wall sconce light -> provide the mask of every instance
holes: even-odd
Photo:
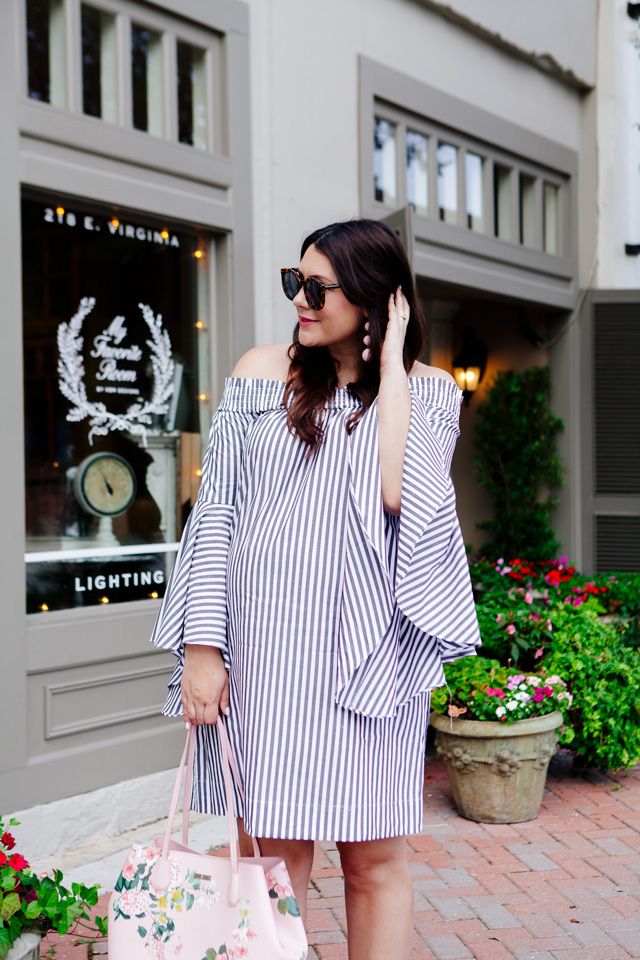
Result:
[[[463,347],[453,361],[453,374],[458,386],[464,393],[464,398],[467,406],[473,393],[475,393],[485,373],[488,353],[487,348],[483,341],[479,340],[471,329],[467,328],[463,333]]]

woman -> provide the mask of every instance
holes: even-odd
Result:
[[[421,830],[423,762],[430,689],[444,683],[442,662],[473,653],[479,639],[464,547],[455,514],[455,498],[448,471],[456,437],[461,394],[449,373],[418,362],[422,344],[420,304],[404,249],[393,231],[377,221],[353,220],[317,230],[304,241],[299,267],[282,271],[283,287],[298,312],[293,343],[254,348],[238,362],[213,421],[198,501],[192,512],[154,633],[154,642],[179,654],[165,710],[199,726],[193,809],[224,813],[216,739],[211,727],[221,709],[245,780],[245,805],[235,800],[248,834],[257,837],[264,856],[284,856],[303,918],[315,840],[335,840],[344,872],[350,960],[404,960],[409,954],[413,897],[403,835]]]

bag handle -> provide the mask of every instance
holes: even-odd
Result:
[[[170,883],[169,844],[181,790],[183,770],[187,762],[183,808],[183,823],[182,838],[184,846],[188,846],[188,834],[191,790],[195,752],[196,734],[196,726],[192,723],[187,733],[186,742],[178,768],[163,844],[161,856],[155,864],[150,876],[150,882],[157,891],[166,890]],[[244,793],[230,745],[220,714],[216,723],[221,751],[223,776],[225,787],[230,845],[231,873],[229,892],[229,904],[234,907],[239,898],[238,846],[233,811],[233,802],[232,775],[243,801]],[[253,852],[255,857],[260,857],[260,851],[256,839],[252,837]]]

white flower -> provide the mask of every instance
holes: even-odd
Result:
[[[518,705],[519,705],[517,700],[513,699],[506,702],[506,708],[512,711],[516,709],[517,709]]]
[[[526,678],[526,683],[531,686],[538,686],[539,684],[539,677],[533,675]]]
[[[514,698],[525,704],[532,696],[528,693],[523,691],[515,694]]]
[[[496,715],[497,717],[501,717],[506,714],[506,710],[504,706],[498,706],[496,710]]]
[[[557,700],[568,700],[568,706],[571,706],[573,697],[568,691],[562,691],[557,694]]]
[[[523,683],[519,685],[519,690],[524,691],[526,691],[527,687],[527,683]]]
[[[554,675],[550,677],[546,681],[548,685],[553,685],[559,683],[566,686],[565,682],[558,675]]]

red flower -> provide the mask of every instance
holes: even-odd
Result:
[[[13,836],[8,832],[4,832],[0,838],[0,842],[9,850],[13,849],[15,845],[15,840]]]
[[[4,866],[8,861],[8,859],[6,855],[3,851],[0,850],[0,867]]]
[[[14,854],[9,860],[9,865],[16,871],[20,871],[29,868],[29,864],[23,856],[19,854]]]

